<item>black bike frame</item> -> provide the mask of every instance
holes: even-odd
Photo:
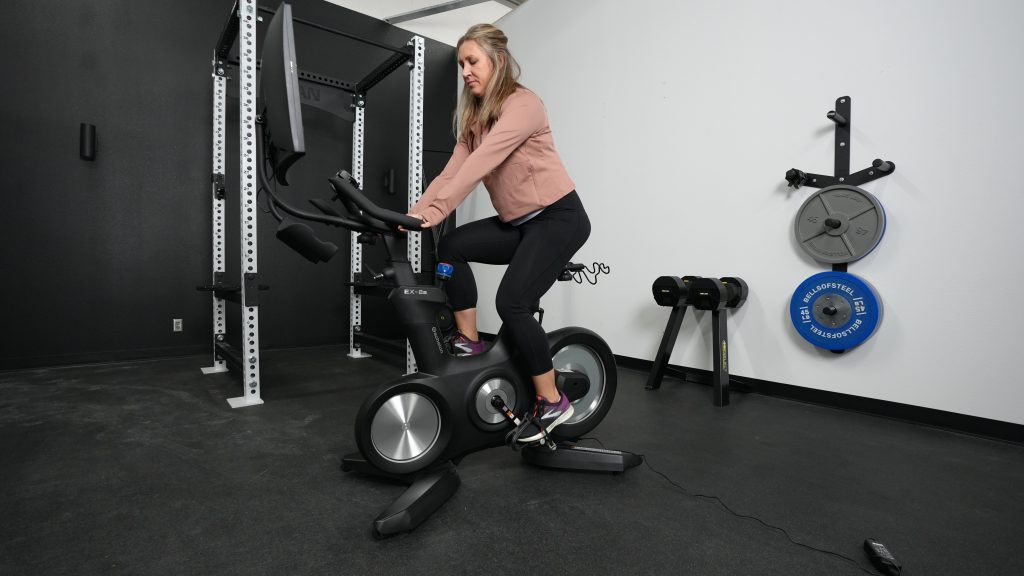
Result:
[[[500,328],[495,342],[485,354],[474,356],[454,356],[449,353],[444,342],[446,334],[442,333],[438,320],[440,314],[450,312],[446,294],[441,287],[419,282],[406,256],[407,239],[403,236],[376,233],[384,239],[387,266],[383,272],[385,278],[396,284],[386,298],[395,306],[398,317],[402,322],[420,372],[438,375],[472,371],[510,359],[513,355],[511,343],[507,341],[504,330]]]

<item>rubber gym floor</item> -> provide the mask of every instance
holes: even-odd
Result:
[[[357,406],[375,385],[402,372],[400,358],[348,359],[340,346],[266,351],[262,357],[264,405],[232,411],[225,400],[242,389],[232,374],[201,375],[210,356],[0,372],[0,574],[82,574],[523,574],[856,575],[872,569],[860,546],[867,536],[884,542],[904,566],[903,575],[1023,575],[1024,446],[872,416],[753,394],[733,394],[730,407],[714,408],[709,387],[667,379],[659,391],[644,391],[645,373],[619,367],[618,395],[609,415],[593,434],[604,446],[644,454],[648,463],[620,475],[551,471],[529,467],[507,447],[471,454],[458,466],[463,485],[453,498],[414,532],[376,541],[371,534],[371,522],[404,488],[339,470],[341,456],[356,449],[352,430]],[[854,563],[810,547],[848,556]]]

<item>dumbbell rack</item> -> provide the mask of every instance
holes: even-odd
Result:
[[[695,309],[712,311],[712,334],[715,345],[712,355],[712,381],[714,406],[727,406],[730,401],[730,380],[728,366],[728,349],[727,308],[739,308],[745,302],[748,292],[747,284],[739,277],[728,277],[717,279],[691,276],[675,277],[664,276],[657,279],[652,287],[656,302],[661,305],[673,307],[645,388],[649,390],[659,390],[687,308],[692,304]]]

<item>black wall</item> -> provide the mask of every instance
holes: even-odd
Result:
[[[0,336],[0,369],[195,353],[210,350],[211,298],[194,287],[211,281],[211,204],[212,52],[231,5],[230,0],[103,0],[14,0],[7,3],[5,30],[0,39],[4,88],[0,93],[3,225],[0,229],[0,298],[3,308]],[[272,287],[261,295],[261,342],[264,348],[346,342],[348,319],[348,232],[323,228],[322,237],[338,244],[340,251],[331,263],[312,265],[273,238],[276,224],[268,215],[260,215],[259,281]],[[368,192],[390,167],[396,170],[396,195],[380,201],[404,211],[407,175],[408,74],[400,69],[371,91],[368,99],[365,177]],[[292,168],[288,198],[329,197],[326,176],[351,165],[351,123],[311,107],[303,107],[308,155]],[[426,103],[427,182],[441,169],[452,147],[450,121],[456,98],[454,48],[428,40]],[[385,51],[296,24],[296,47],[300,68],[356,82],[390,54]],[[293,16],[398,46],[405,44],[412,34],[371,18],[316,0],[293,0]],[[228,277],[238,278],[237,99],[228,98]],[[79,122],[97,125],[97,159],[89,163],[78,158]],[[367,331],[388,332],[390,318],[366,312]],[[184,319],[184,332],[172,333],[172,318]],[[238,335],[239,326],[232,320],[228,332]],[[237,94],[237,83],[229,82],[229,94]]]

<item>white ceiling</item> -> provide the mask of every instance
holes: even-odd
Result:
[[[396,26],[417,34],[454,46],[458,39],[471,25],[479,23],[492,23],[509,12],[509,8],[498,2],[491,0],[474,5],[395,24]],[[446,3],[447,0],[326,0],[332,3],[378,19],[385,20],[390,17]]]

